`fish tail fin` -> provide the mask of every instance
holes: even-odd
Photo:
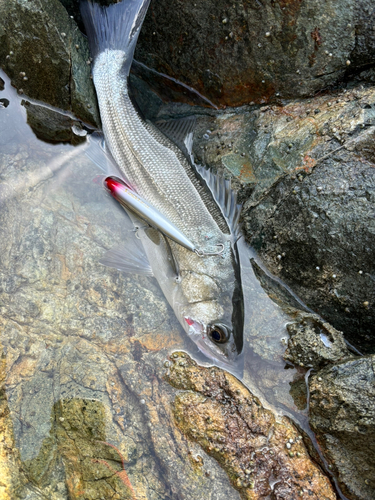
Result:
[[[124,52],[125,56],[124,70],[129,74],[130,68],[132,62],[137,41],[150,1],[151,0],[123,0],[119,3],[115,3],[108,6],[102,6],[89,0],[81,0],[80,5],[81,12],[89,42],[91,54],[94,59],[101,53],[106,50],[120,50]]]

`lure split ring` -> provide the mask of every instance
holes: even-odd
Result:
[[[202,258],[208,256],[214,256],[222,254],[225,248],[223,244],[218,244],[215,246],[220,247],[222,248],[216,252],[207,252],[203,250],[195,249],[194,251],[198,256]]]

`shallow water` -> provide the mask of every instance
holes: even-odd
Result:
[[[130,229],[123,211],[94,180],[100,170],[85,156],[86,142],[78,146],[67,144],[51,144],[38,140],[27,123],[25,107],[5,75],[0,73],[6,84],[0,98],[9,100],[9,105],[0,109],[0,267],[1,345],[5,358],[5,399],[9,412],[9,439],[15,442],[12,452],[25,471],[20,480],[28,498],[68,498],[67,480],[77,499],[90,482],[98,479],[92,457],[95,450],[103,460],[117,459],[108,446],[97,443],[93,439],[114,443],[123,454],[128,475],[138,498],[202,498],[202,490],[212,499],[239,498],[239,494],[232,488],[226,475],[214,459],[206,455],[197,444],[181,441],[174,427],[171,406],[175,392],[163,378],[165,360],[174,351],[183,349],[202,364],[210,364],[187,337],[153,279],[123,274],[97,263],[106,250],[121,242]],[[265,292],[254,275],[249,258],[254,256],[250,252],[244,262],[244,287],[246,302],[246,320],[243,382],[268,408],[293,417],[307,432],[305,372],[286,365],[282,358],[288,336],[286,326],[291,319]],[[196,478],[189,456],[202,455],[211,475]]]

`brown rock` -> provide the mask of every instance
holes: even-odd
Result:
[[[336,496],[328,479],[312,461],[308,454],[298,431],[288,418],[284,417],[277,421],[274,414],[262,406],[258,398],[254,396],[233,376],[215,367],[207,369],[199,366],[185,353],[174,353],[171,357],[171,365],[166,379],[175,387],[184,391],[176,396],[174,403],[174,413],[177,425],[188,438],[199,443],[206,453],[214,457],[226,471],[233,485],[244,499],[264,499],[271,495],[276,499],[288,498],[335,499]]]
[[[19,452],[15,446],[13,431],[13,427],[5,390],[6,370],[6,360],[0,343],[0,439],[0,498],[3,500],[14,500],[14,495],[23,491],[27,481],[22,472]]]

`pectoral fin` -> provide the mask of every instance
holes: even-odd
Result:
[[[123,176],[115,161],[107,149],[105,143],[103,135],[100,133],[94,132],[96,133],[91,134],[88,140],[89,145],[85,152],[86,156],[101,169],[106,176],[114,175],[122,178]]]
[[[106,254],[98,261],[103,265],[114,268],[127,273],[131,273],[146,276],[153,276],[152,270],[142,244],[140,240],[136,238],[135,232],[130,232],[126,241],[106,252]]]

